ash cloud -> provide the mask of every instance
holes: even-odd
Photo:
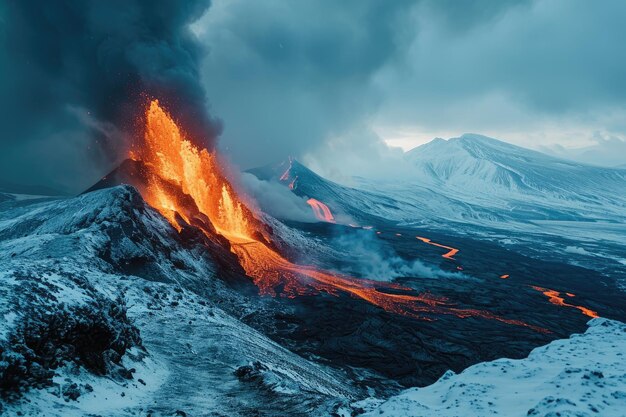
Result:
[[[1,30],[0,73],[2,128],[0,139],[0,177],[9,182],[38,183],[76,192],[104,173],[124,152],[130,136],[135,132],[138,114],[147,97],[143,93],[161,99],[183,124],[191,137],[210,147],[221,130],[221,125],[208,115],[205,90],[199,81],[199,61],[206,52],[196,41],[188,26],[210,6],[207,0],[181,2],[172,0],[155,2],[114,0],[105,2],[59,1],[36,2],[9,0],[0,7]]]

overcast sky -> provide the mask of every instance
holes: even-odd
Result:
[[[454,137],[466,132],[480,133],[530,148],[598,164],[613,165],[626,164],[626,0],[456,1],[452,0],[380,1],[356,0],[276,1],[213,0],[144,2],[116,0],[101,3],[58,0],[38,4],[13,0],[0,4],[0,112],[3,129],[0,135],[0,181],[39,183],[75,191],[104,174],[120,156],[136,129],[132,126],[140,92],[167,99],[180,120],[210,147],[215,143],[242,169],[277,161],[292,155],[336,178],[353,174],[382,175],[401,158],[402,152],[437,137]]]
[[[481,133],[523,146],[568,156],[586,155],[590,162],[612,165],[626,162],[626,23],[626,2],[620,0],[599,2],[568,0],[517,1],[313,1],[309,2],[217,0],[192,29],[209,49],[201,70],[214,112],[222,118],[225,128],[221,143],[244,168],[289,154],[326,161],[320,165],[342,165],[348,151],[371,159],[392,151],[381,148],[379,141],[408,149],[437,137],[449,138],[468,132]],[[591,147],[591,152],[568,152],[568,148]],[[338,154],[338,164],[331,157]]]

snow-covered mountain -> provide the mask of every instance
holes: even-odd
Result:
[[[324,414],[332,405],[352,396],[352,389],[342,374],[296,355],[240,321],[239,317],[260,313],[262,306],[251,302],[245,288],[255,289],[238,271],[229,250],[192,227],[179,233],[158,213],[147,205],[131,186],[117,186],[72,198],[22,199],[12,198],[0,204],[0,415],[73,416],[197,415],[198,409],[207,415],[295,415]]]
[[[477,364],[458,374],[448,371],[436,383],[424,388],[411,388],[375,407],[372,400],[361,402],[361,406],[371,409],[364,415],[385,417],[478,416],[496,415],[508,417],[537,416],[626,416],[626,354],[623,349],[626,344],[626,325],[620,322],[603,319],[592,319],[587,331],[533,350],[527,358],[519,360],[503,359]]]
[[[592,166],[560,159],[483,136],[470,134],[448,140],[436,139],[407,153],[405,159],[415,167],[414,175],[388,180],[355,177],[349,185],[339,184],[321,177],[293,159],[250,171],[262,180],[279,182],[302,198],[314,198],[326,204],[339,222],[346,224],[371,225],[382,219],[413,227],[425,227],[463,235],[480,236],[531,254],[593,268],[621,279],[626,289],[624,280],[626,221],[626,170]]]
[[[412,224],[430,224],[459,222],[508,228],[511,222],[562,221],[626,222],[626,171],[592,166],[560,159],[483,136],[467,134],[450,140],[436,139],[406,153],[405,158],[415,169],[413,175],[392,180],[380,180],[358,177],[348,186],[324,179],[293,159],[277,164],[249,171],[261,179],[279,181],[291,188],[296,194],[321,200],[332,209],[358,218],[367,215]]]
[[[626,174],[618,170],[587,165],[553,157],[484,136],[473,134],[466,134],[460,137],[447,140],[438,138],[406,153],[406,158],[424,175],[420,179],[428,181],[435,185],[455,190],[480,194],[493,193],[504,196],[518,194],[529,196],[537,195],[565,200],[578,200],[584,203],[595,204],[603,203],[612,204],[623,202],[623,195],[626,191]]]

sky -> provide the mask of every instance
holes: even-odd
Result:
[[[383,175],[402,158],[402,152],[438,137],[455,137],[470,131],[559,156],[604,166],[626,165],[626,24],[626,2],[618,0],[590,1],[575,0],[481,1],[428,0],[404,1],[274,1],[215,0],[184,3],[168,0],[146,3],[139,1],[97,3],[60,0],[37,5],[11,0],[0,6],[0,112],[4,129],[0,137],[0,178],[6,182],[38,183],[74,192],[112,168],[136,131],[132,126],[141,92],[164,99],[197,139],[210,147],[217,145],[241,170],[294,156],[335,179],[351,175]]]

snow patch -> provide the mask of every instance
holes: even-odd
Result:
[[[527,358],[519,360],[503,359],[477,364],[457,375],[449,371],[434,384],[427,387],[409,389],[378,406],[367,409],[367,416],[443,417],[496,415],[505,416],[544,416],[548,415],[622,417],[626,408],[626,324],[616,321],[600,318],[589,321],[589,329],[583,334],[576,334],[567,339],[557,340],[545,346],[534,349]]]

